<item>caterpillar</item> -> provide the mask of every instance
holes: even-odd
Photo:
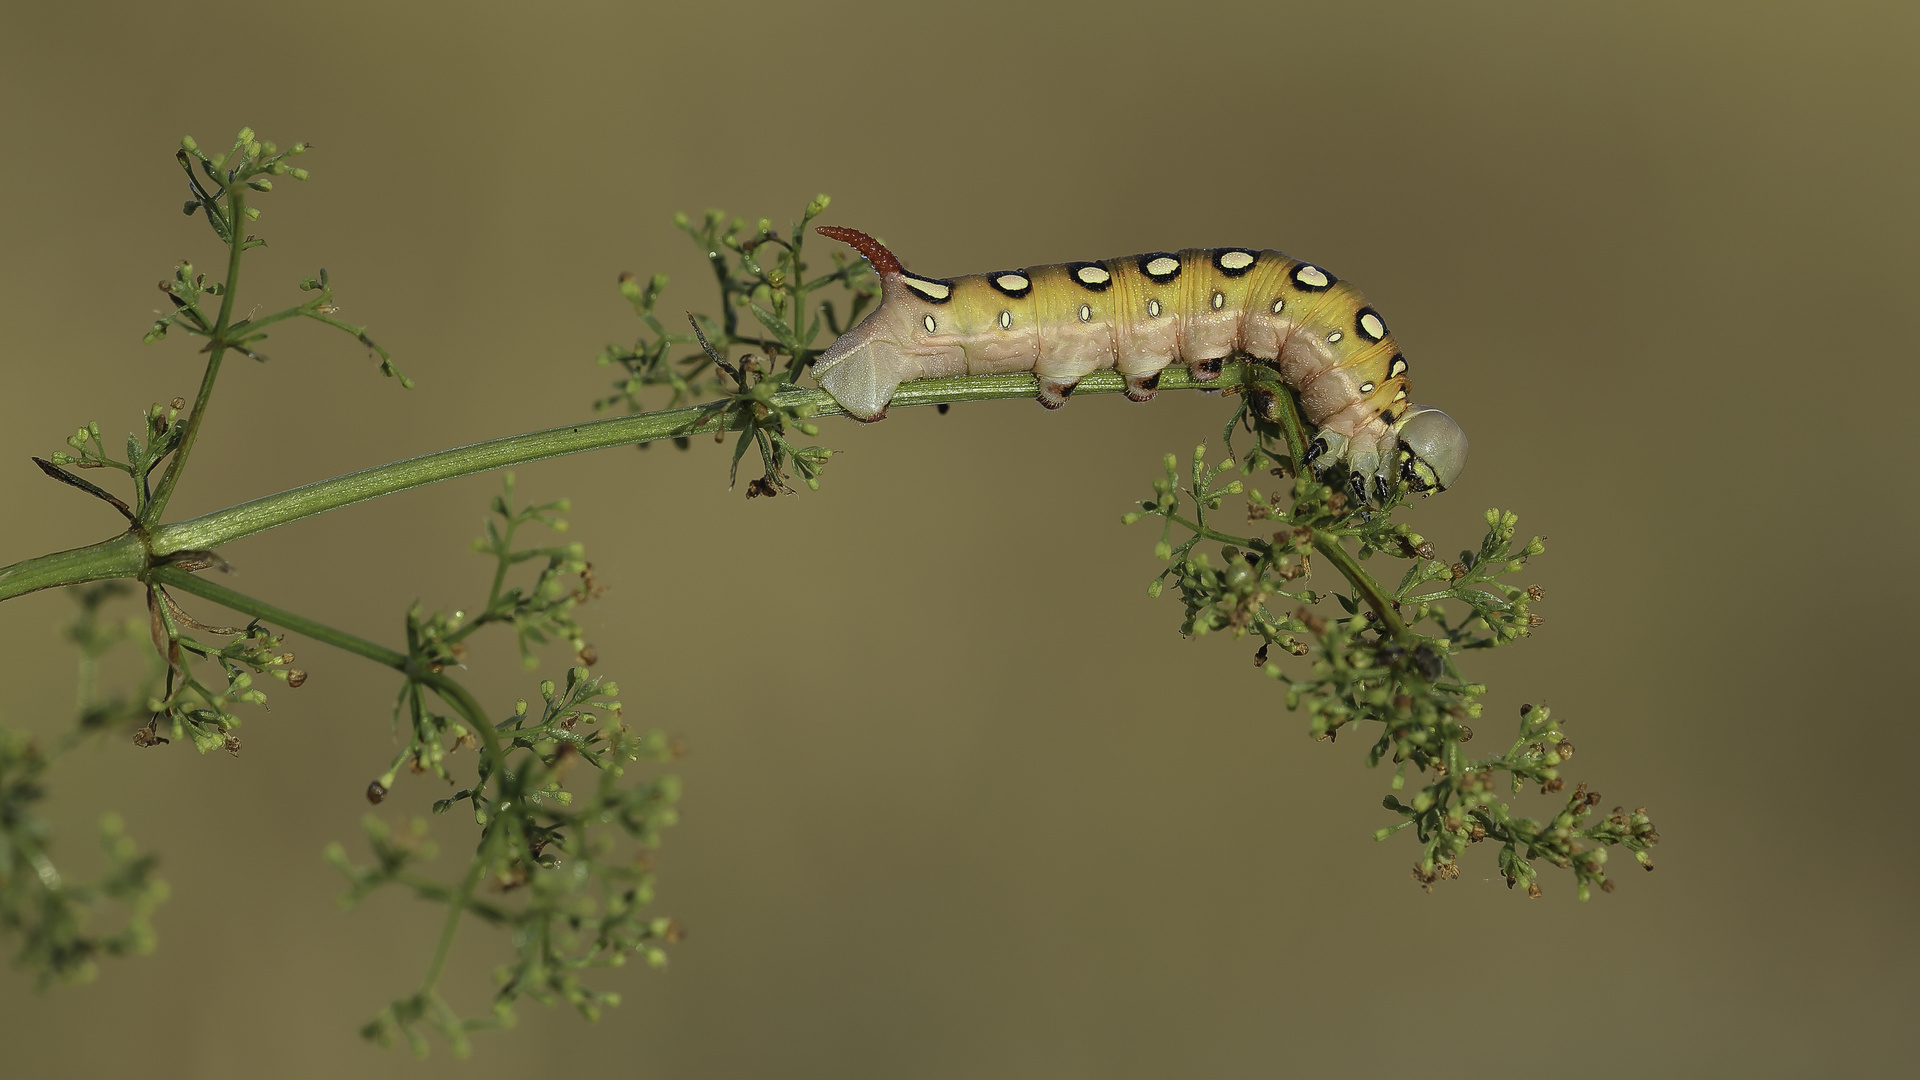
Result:
[[[847,413],[863,422],[880,420],[900,383],[920,378],[1030,371],[1038,378],[1038,402],[1050,409],[1061,408],[1082,376],[1111,367],[1124,376],[1127,397],[1142,402],[1154,397],[1162,370],[1182,362],[1197,382],[1216,379],[1229,356],[1245,356],[1277,368],[1317,430],[1303,462],[1319,473],[1344,462],[1356,497],[1384,502],[1402,482],[1415,491],[1443,490],[1455,483],[1465,464],[1468,445],[1464,432],[1444,411],[1410,403],[1407,366],[1382,317],[1357,290],[1325,269],[1268,249],[1218,248],[1149,253],[1095,262],[1074,262],[951,278],[931,278],[908,272],[894,253],[860,230],[824,225],[817,232],[854,247],[882,279],[881,303],[866,319],[837,338],[813,365],[822,386]]]

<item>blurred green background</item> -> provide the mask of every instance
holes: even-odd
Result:
[[[496,1077],[545,1070],[651,1076],[1113,1077],[1386,1074],[1876,1075],[1898,1071],[1916,1009],[1911,690],[1913,360],[1903,327],[1915,285],[1915,12],[1898,4],[788,5],[9,5],[0,37],[0,298],[5,324],[1,563],[113,533],[111,512],[46,482],[26,461],[90,418],[119,433],[148,401],[193,393],[199,360],[182,341],[139,345],[174,260],[218,261],[207,227],[179,216],[178,136],[313,141],[312,181],[267,195],[243,302],[279,307],[316,265],[420,385],[403,393],[343,336],[306,326],[275,333],[270,364],[230,366],[176,517],[415,452],[584,418],[609,377],[592,356],[637,329],[613,282],[621,269],[674,275],[663,310],[712,306],[706,269],[668,216],[711,206],[787,222],[817,190],[835,196],[827,220],[876,232],[932,275],[1211,243],[1283,247],[1356,281],[1388,316],[1411,360],[1417,399],[1450,409],[1473,438],[1465,480],[1412,518],[1447,553],[1472,543],[1493,504],[1549,538],[1541,633],[1470,668],[1493,686],[1483,731],[1504,740],[1521,701],[1550,702],[1580,748],[1570,773],[1660,824],[1655,875],[1616,863],[1621,891],[1580,906],[1558,870],[1537,902],[1506,891],[1486,849],[1432,896],[1409,880],[1413,842],[1371,843],[1388,777],[1362,768],[1363,746],[1314,744],[1239,643],[1180,640],[1176,602],[1147,600],[1153,534],[1117,524],[1169,452],[1218,432],[1223,402],[1203,395],[908,411],[872,429],[829,422],[822,440],[840,449],[820,494],[751,503],[727,489],[717,448],[608,452],[520,469],[525,496],[574,498],[574,532],[614,591],[583,614],[634,719],[686,737],[684,820],[662,849],[659,908],[689,927],[668,971],[606,974],[627,1001],[596,1026],[532,1005],[466,1063],[373,1050],[353,1030],[423,971],[437,910],[392,896],[342,915],[321,846],[337,838],[362,855],[363,786],[392,756],[389,676],[353,658],[300,648],[310,683],[248,716],[240,759],[106,740],[62,764],[50,805],[68,858],[84,867],[98,811],[119,810],[173,885],[155,957],[107,964],[98,984],[37,995],[19,973],[0,973],[0,1051],[9,1075]],[[392,642],[408,604],[471,606],[488,567],[465,551],[498,477],[478,477],[349,509],[228,547],[240,590]],[[5,605],[4,723],[50,734],[71,714],[66,598],[42,593]],[[455,1002],[478,1012],[506,943],[469,922],[450,978]],[[498,644],[477,653],[475,688],[498,709],[535,689]],[[407,778],[381,812],[422,813],[437,785]],[[468,833],[444,819],[435,834],[455,853]]]

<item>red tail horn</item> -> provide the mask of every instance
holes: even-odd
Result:
[[[871,263],[876,272],[884,276],[898,274],[903,271],[902,264],[885,246],[867,234],[853,228],[837,226],[819,226],[816,230],[819,234],[852,246]]]

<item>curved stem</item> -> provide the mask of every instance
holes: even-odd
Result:
[[[605,448],[735,429],[745,425],[738,413],[718,415],[711,404],[601,420],[506,437],[429,454],[313,483],[153,530],[152,549],[156,556],[213,547],[320,513],[424,485],[544,459]],[[1037,393],[1037,381],[1028,373],[921,380],[900,386],[892,403],[894,408],[1030,397]],[[774,394],[774,404],[785,408],[811,407],[816,417],[844,412],[824,390],[793,389]],[[1086,376],[1075,393],[1081,395],[1123,392],[1124,377],[1107,370]],[[1195,383],[1186,371],[1175,369],[1163,374],[1161,389],[1184,389],[1234,385],[1238,371],[1225,372],[1216,383]]]
[[[1389,636],[1400,639],[1407,631],[1392,601],[1345,547],[1339,534],[1314,529],[1312,539],[1313,547],[1338,569],[1376,614]],[[1274,412],[1283,429],[1297,476],[1303,468],[1307,445],[1304,425],[1299,414],[1294,391],[1284,388],[1273,395]]]
[[[1360,594],[1382,623],[1385,632],[1389,637],[1400,638],[1406,634],[1406,628],[1391,600],[1346,548],[1338,534],[1315,529],[1313,533],[1313,547],[1334,564]]]
[[[395,669],[432,690],[461,714],[481,741],[502,799],[507,798],[507,772],[504,748],[482,705],[464,686],[437,671],[415,671],[405,655],[172,567],[162,567],[147,572],[148,582],[195,595]],[[470,867],[453,895],[447,898],[448,910],[421,992],[432,993],[448,959],[459,925],[488,862],[485,850],[493,835],[491,817]]]
[[[209,337],[209,359],[185,429],[159,484],[142,509],[140,523],[149,525],[158,520],[170,500],[196,441],[208,407],[226,349],[225,336],[229,330],[246,242],[244,229],[245,215],[244,184],[229,183],[226,189],[229,245],[229,264],[216,323]]]

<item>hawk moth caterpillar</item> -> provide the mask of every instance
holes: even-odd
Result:
[[[899,384],[921,378],[1032,371],[1039,381],[1038,401],[1049,409],[1059,409],[1083,375],[1111,367],[1124,377],[1128,398],[1142,402],[1154,397],[1161,371],[1178,362],[1199,382],[1217,378],[1227,357],[1243,355],[1274,368],[1298,395],[1307,419],[1317,429],[1304,463],[1319,473],[1345,462],[1354,495],[1384,502],[1401,482],[1416,491],[1444,490],[1458,480],[1469,448],[1463,431],[1446,413],[1410,402],[1407,365],[1381,316],[1356,289],[1322,268],[1273,250],[1206,248],[1049,265],[952,278],[929,278],[909,272],[884,245],[856,229],[823,225],[817,232],[852,246],[871,263],[882,283],[882,302],[868,317],[835,340],[813,365],[821,385],[853,418],[879,421]]]

